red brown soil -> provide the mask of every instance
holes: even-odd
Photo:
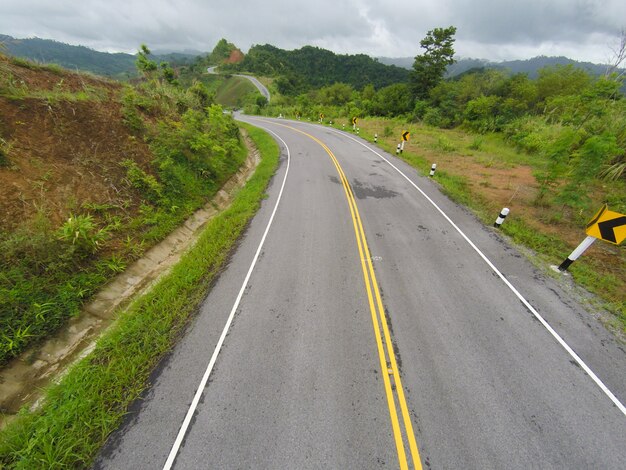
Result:
[[[239,49],[235,49],[231,51],[229,58],[225,60],[225,63],[231,64],[240,62],[244,59],[244,55]]]
[[[8,165],[0,167],[0,231],[9,231],[29,221],[40,211],[46,213],[55,228],[72,213],[84,213],[89,211],[80,207],[87,202],[101,204],[121,204],[125,200],[128,212],[136,211],[140,202],[139,196],[124,183],[126,171],[119,162],[130,157],[146,170],[151,157],[148,147],[143,141],[132,136],[122,121],[121,107],[119,103],[120,84],[86,75],[68,72],[62,74],[44,70],[33,70],[11,64],[0,56],[0,74],[10,73],[24,83],[30,92],[37,90],[60,90],[77,93],[87,87],[97,90],[104,98],[87,101],[64,101],[52,102],[36,98],[12,99],[0,97],[0,135],[8,144]]]

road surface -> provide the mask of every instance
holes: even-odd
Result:
[[[94,465],[97,469],[162,468],[372,469],[376,468],[493,469],[620,469],[626,461],[626,418],[622,404],[626,398],[626,352],[614,338],[564,290],[532,266],[493,229],[482,225],[469,212],[446,199],[435,184],[399,160],[346,133],[307,123],[240,117],[273,132],[282,147],[281,164],[261,208],[222,275],[212,289],[185,336],[152,376],[152,386],[131,410],[122,428],[113,434]]]

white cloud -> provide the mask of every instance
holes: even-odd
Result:
[[[3,0],[0,4],[0,32],[17,37],[39,37],[86,45],[100,50],[133,52],[143,42],[155,49],[193,49],[209,51],[222,36],[246,50],[252,45],[269,43],[290,50],[310,43],[342,53],[366,53],[373,56],[414,56],[419,53],[419,42],[433,27],[458,26],[456,48],[460,56],[499,59],[527,58],[537,55],[565,55],[578,60],[604,61],[610,53],[609,45],[615,44],[626,19],[626,2],[615,0],[326,0],[299,2],[292,0],[244,0],[229,2],[210,0],[67,0]]]

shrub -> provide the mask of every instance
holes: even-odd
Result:
[[[59,238],[77,247],[82,254],[92,254],[99,249],[101,245],[108,237],[108,231],[105,229],[98,229],[94,223],[93,218],[90,214],[85,215],[71,215],[59,230]]]

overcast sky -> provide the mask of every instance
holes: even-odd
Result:
[[[372,56],[411,57],[420,53],[419,42],[430,29],[452,25],[457,27],[455,50],[458,56],[496,60],[522,59],[542,55],[562,55],[579,60],[605,63],[611,56],[611,48],[617,47],[621,31],[626,25],[626,0],[309,0],[302,2],[294,0],[0,0],[0,33],[20,38],[38,37],[87,46],[104,51],[135,52],[140,43],[146,43],[152,49],[162,49],[210,51],[222,36],[246,52],[251,45],[268,43],[286,49],[298,48],[308,44],[323,47],[338,53],[365,53]]]

